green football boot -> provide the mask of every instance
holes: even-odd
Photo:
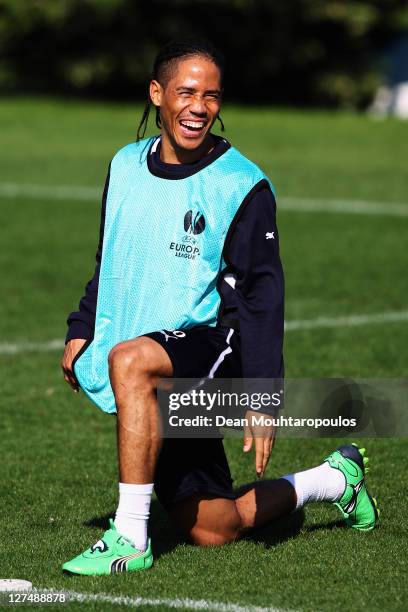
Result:
[[[364,456],[366,452],[364,448],[359,449],[356,444],[351,444],[342,446],[328,456],[325,460],[331,467],[339,470],[343,473],[346,483],[346,488],[340,500],[334,503],[341,511],[345,519],[345,523],[352,528],[364,531],[368,531],[374,528],[379,516],[379,512],[376,500],[369,495],[365,483],[366,466],[368,463],[368,458]]]
[[[62,569],[65,573],[85,575],[105,575],[128,571],[129,572],[142,570],[150,568],[153,563],[153,557],[151,549],[151,543],[149,538],[147,550],[143,552],[135,548],[129,540],[118,533],[112,520],[110,520],[110,529],[106,531],[100,540],[84,552],[71,560],[63,564]]]

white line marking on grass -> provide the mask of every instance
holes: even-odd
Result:
[[[101,189],[93,187],[77,186],[73,186],[28,184],[0,183],[0,195],[5,197],[12,198],[25,196],[32,199],[55,199],[68,200],[91,201],[97,200],[101,197],[102,193]]]
[[[289,196],[278,198],[278,208],[284,211],[336,213],[364,215],[378,215],[404,217],[408,217],[408,204],[398,203],[391,203],[361,200],[310,198],[298,198]],[[89,201],[100,200],[102,193],[102,189],[96,187],[30,184],[6,183],[0,183],[0,196],[9,198],[24,197],[32,199],[39,199]]]
[[[327,317],[319,317],[315,319],[307,320],[289,321],[285,323],[285,330],[290,331],[307,330],[321,328],[335,328],[361,326],[375,324],[391,323],[408,321],[408,311],[395,311],[369,315],[356,315],[337,317],[333,318]]]
[[[133,607],[147,606],[164,607],[187,610],[201,610],[219,612],[296,612],[273,607],[266,607],[251,605],[241,605],[237,604],[185,598],[186,599],[178,598],[174,599],[166,598],[147,598],[139,596],[135,597],[125,596],[116,596],[100,593],[93,594],[70,591],[62,591],[67,595],[68,603],[73,601],[82,602],[96,602]],[[49,593],[57,592],[52,589],[40,590]]]
[[[337,213],[363,215],[374,215],[404,217],[408,217],[408,205],[400,203],[392,203],[368,201],[335,199],[318,199],[283,197],[278,200],[278,209],[285,211]]]
[[[298,331],[322,328],[343,328],[376,324],[396,323],[401,322],[408,321],[408,311],[395,311],[369,315],[356,315],[336,317],[332,318],[328,317],[319,317],[315,319],[303,320],[294,320],[285,322],[285,332]],[[24,341],[12,343],[8,342],[4,343],[0,343],[0,355],[10,355],[25,352],[46,352],[56,350],[61,350],[64,346],[64,342],[60,339],[56,339],[45,342],[32,342]]]
[[[8,342],[0,343],[0,354],[6,355],[10,355],[19,353],[24,352],[45,352],[62,349],[64,346],[64,342],[60,339],[55,339],[50,341],[42,342],[32,342],[24,341],[12,343]]]

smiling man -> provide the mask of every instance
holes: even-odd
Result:
[[[221,57],[207,42],[186,42],[168,44],[156,57],[148,100],[136,141],[120,150],[111,161],[104,191],[96,270],[77,311],[71,314],[62,365],[66,380],[76,392],[80,387],[104,412],[117,413],[119,469],[119,502],[114,522],[95,545],[62,566],[65,572],[93,575],[147,569],[154,563],[147,528],[153,485],[160,502],[192,541],[200,545],[220,545],[235,540],[252,529],[304,505],[308,501],[326,501],[338,503],[350,525],[358,529],[372,529],[376,519],[375,507],[365,488],[363,458],[355,446],[346,446],[331,454],[323,464],[310,470],[273,481],[257,481],[235,492],[221,438],[163,440],[156,394],[158,377],[189,378],[235,377],[281,379],[283,375],[283,275],[280,261],[273,186],[263,172],[211,129],[220,116],[223,70]],[[254,445],[256,475],[263,476],[274,441],[274,429],[269,425],[256,437],[252,427],[246,429],[243,450],[247,453]],[[160,136],[143,139],[152,103]]]

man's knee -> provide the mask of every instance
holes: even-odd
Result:
[[[197,494],[178,504],[171,513],[172,517],[193,543],[200,546],[218,546],[230,543],[234,541],[240,537],[242,530],[242,522],[234,501],[229,499],[219,498]]]
[[[128,342],[122,342],[113,347],[109,354],[109,368],[111,376],[117,374],[130,375],[134,381],[140,376],[154,375],[155,365],[154,351],[147,338],[142,337]]]
[[[222,546],[236,541],[240,536],[240,525],[230,525],[227,529],[220,531],[209,530],[200,528],[193,528],[189,535],[190,539],[195,545],[202,546]]]

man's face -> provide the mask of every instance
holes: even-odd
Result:
[[[221,103],[221,77],[219,68],[210,60],[200,56],[179,60],[173,73],[165,88],[156,81],[152,81],[150,87],[150,94],[154,105],[160,107],[163,135],[167,136],[174,147],[192,151],[201,145],[217,117]]]

